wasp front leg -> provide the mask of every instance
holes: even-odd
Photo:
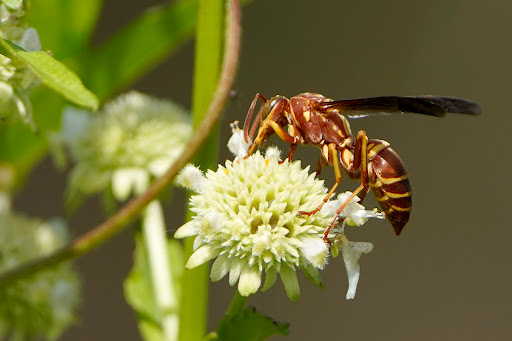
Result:
[[[291,135],[287,132],[278,124],[274,121],[268,119],[265,123],[283,140],[292,144],[290,148],[290,152],[288,158],[291,158],[295,149],[297,145],[300,141],[299,137]],[[253,144],[250,148],[247,156],[251,155],[254,151],[256,147],[265,140],[257,138]]]
[[[261,112],[263,108],[259,111],[255,121],[249,133],[249,127],[252,116],[253,115],[257,100],[260,99],[265,103],[267,100],[260,93],[256,93],[255,97],[251,103],[246,119],[244,123],[244,139],[247,144],[248,142],[248,138],[250,134],[251,139],[253,139],[255,130],[257,126],[260,122],[258,122],[261,117]]]

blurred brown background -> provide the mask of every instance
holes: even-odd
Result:
[[[477,118],[451,115],[441,119],[412,115],[363,119],[352,121],[353,132],[364,128],[370,137],[387,139],[406,163],[414,191],[414,211],[410,222],[400,237],[396,238],[389,224],[378,221],[370,222],[361,230],[348,230],[350,240],[374,242],[375,250],[361,259],[362,272],[356,299],[346,302],[347,279],[342,259],[333,259],[324,274],[325,290],[318,289],[301,275],[302,296],[299,303],[289,302],[280,283],[265,294],[257,293],[248,303],[277,320],[291,322],[290,340],[506,340],[511,335],[512,289],[510,242],[512,235],[510,205],[512,155],[507,142],[511,124],[512,47],[510,17],[512,2],[496,0],[482,1],[431,0],[427,1],[341,1],[255,0],[243,10],[243,48],[236,92],[221,123],[223,146],[230,132],[228,124],[236,119],[243,121],[254,94],[291,96],[304,91],[318,92],[335,99],[389,95],[409,95],[432,94],[464,97],[480,102],[485,112]],[[78,261],[77,267],[85,278],[85,293],[80,322],[64,334],[63,340],[140,340],[133,313],[123,299],[122,281],[130,269],[133,245],[129,229],[106,245]],[[182,50],[135,85],[137,90],[172,98],[188,108],[190,101],[193,54],[193,42],[189,42]],[[16,208],[38,216],[62,215],[64,210],[60,199],[65,186],[64,179],[47,160],[36,171],[14,204]],[[105,5],[96,39],[101,41],[156,1],[108,0]],[[234,289],[224,280],[211,285],[210,329],[214,328],[226,308]],[[99,204],[92,199],[73,217],[71,225],[76,236],[103,220]],[[182,222],[183,203],[168,204],[169,230],[175,230]],[[311,147],[298,149],[297,157],[314,166],[319,151]],[[329,167],[322,175],[332,183],[333,171]],[[354,189],[355,185],[346,181],[342,188]],[[368,208],[376,205],[373,198],[365,203]],[[225,151],[218,159],[223,161],[228,155]]]

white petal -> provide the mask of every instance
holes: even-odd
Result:
[[[200,233],[200,229],[199,222],[196,220],[191,220],[183,225],[175,232],[174,237],[174,238],[179,239],[183,238],[197,235]]]
[[[157,177],[159,177],[163,175],[170,167],[172,163],[170,158],[162,158],[151,161],[148,165],[148,168],[151,173]]]
[[[298,280],[295,268],[285,265],[281,267],[280,273],[281,279],[284,285],[287,295],[289,299],[295,302],[300,298],[300,289]]]
[[[195,251],[199,249],[204,244],[204,240],[202,235],[198,235],[194,240],[193,243],[193,250]]]
[[[201,192],[208,180],[204,177],[201,171],[196,167],[190,164],[188,164],[183,168],[178,176],[178,181],[181,185],[199,193]]]
[[[385,218],[384,214],[379,212],[375,209],[372,211],[362,209],[364,210],[359,210],[351,215],[349,219],[346,220],[348,226],[349,225],[354,226],[359,226],[363,224],[370,218],[385,219]]]
[[[227,219],[226,218],[224,214],[221,214],[214,210],[210,210],[204,214],[204,220],[205,218],[208,222],[211,228],[215,230],[220,230],[224,225]]]
[[[242,158],[246,156],[248,152],[249,147],[251,146],[252,142],[249,137],[249,143],[245,142],[244,136],[244,132],[239,129],[233,129],[233,134],[229,140],[227,146],[230,151],[235,157]]]
[[[261,275],[257,266],[251,266],[246,265],[242,271],[239,281],[238,288],[239,293],[243,296],[248,296],[256,292],[259,288],[261,284]]]
[[[337,200],[338,200],[342,203],[346,202],[353,193],[354,192],[347,191],[346,192],[339,194]],[[351,201],[352,203],[356,203],[360,201],[360,198],[357,196],[355,196]]]
[[[305,258],[314,266],[321,269],[326,265],[329,253],[328,247],[321,237],[311,237],[302,239],[303,245],[300,249]]]
[[[271,159],[280,160],[281,151],[276,147],[268,147],[265,153],[265,159]]]
[[[248,263],[244,260],[240,260],[242,259],[235,258],[232,262],[231,268],[229,274],[229,284],[232,286],[237,282],[240,276],[242,270],[245,266]]]
[[[190,256],[185,267],[188,269],[194,268],[200,265],[205,263],[219,255],[220,251],[220,250],[208,245],[203,245]]]
[[[212,266],[210,276],[211,280],[215,282],[221,280],[229,271],[231,267],[231,259],[229,259],[228,254],[222,254],[217,257]]]
[[[340,205],[339,201],[336,198],[335,200],[331,200],[325,203],[320,211],[320,213],[321,213],[328,216],[333,216],[336,212]]]
[[[149,175],[146,170],[139,168],[122,168],[115,171],[112,176],[112,191],[115,198],[121,201],[125,200],[129,197],[132,192],[137,195],[142,193],[148,187],[149,183]]]
[[[64,143],[72,143],[86,134],[86,132],[91,122],[91,117],[89,111],[76,108],[74,107],[66,106],[62,113],[61,126],[61,130],[60,135]]]
[[[342,253],[347,273],[349,283],[349,287],[347,292],[346,299],[353,299],[355,296],[360,274],[360,270],[359,259],[362,253],[368,253],[373,250],[373,244],[368,242],[353,242],[349,241],[345,236],[342,240]]]
[[[41,45],[38,33],[34,28],[31,27],[26,30],[25,31],[19,43],[19,46],[23,47],[26,51],[30,52],[37,51],[41,51]]]

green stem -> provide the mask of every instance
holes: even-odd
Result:
[[[220,71],[220,63],[222,55],[223,9],[224,0],[199,0],[198,6],[195,54],[195,61],[192,106],[192,111],[194,127],[204,119],[204,111],[214,93]],[[208,263],[185,272],[182,281],[182,290],[180,308],[180,327],[179,341],[185,341],[201,340],[206,333],[208,298]],[[214,128],[207,140],[194,159],[194,163],[205,169],[213,168],[217,163],[218,142],[218,129]],[[193,239],[188,238],[185,242],[185,259],[189,258],[193,251]],[[191,212],[187,212],[187,218],[191,219]]]
[[[227,311],[226,312],[226,317],[234,315],[237,313],[241,312],[245,305],[247,301],[247,297],[245,297],[241,296],[237,289],[235,292],[232,299]]]
[[[239,10],[238,1],[230,0],[226,37],[226,43],[221,74],[215,94],[209,106],[204,119],[180,157],[162,177],[153,182],[146,192],[129,202],[110,218],[90,231],[74,240],[70,245],[48,256],[29,262],[0,274],[0,286],[5,285],[10,282],[63,262],[76,258],[98,247],[120,232],[128,223],[132,221],[147,204],[166,190],[180,169],[189,162],[198,150],[219,118],[232,86],[236,73],[238,62],[240,42]]]
[[[155,296],[156,304],[160,312],[162,329],[166,341],[173,341],[177,340],[179,327],[178,306],[178,301],[176,297],[176,293],[171,276],[171,267],[169,263],[169,258],[167,250],[167,241],[165,223],[161,205],[158,200],[154,200],[147,206],[143,216],[142,227],[147,252],[152,284]]]

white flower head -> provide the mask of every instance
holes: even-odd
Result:
[[[258,152],[245,159],[237,161],[227,161],[215,171],[208,171],[202,179],[197,177],[201,172],[188,170],[181,173],[181,182],[198,193],[190,201],[191,209],[196,215],[192,220],[178,229],[175,235],[176,239],[195,235],[195,251],[186,264],[186,268],[193,268],[215,258],[210,275],[213,281],[217,281],[229,274],[229,283],[233,285],[238,282],[238,290],[243,297],[255,293],[261,285],[263,272],[266,276],[263,290],[270,288],[274,283],[279,272],[290,300],[296,300],[301,296],[295,267],[301,267],[308,277],[317,283],[321,283],[318,270],[325,266],[329,253],[328,246],[323,240],[323,233],[332,216],[321,212],[309,217],[300,215],[298,211],[310,211],[319,205],[327,192],[321,180],[315,178],[315,174],[308,174],[309,168],[301,169],[300,161],[279,163],[278,154],[274,151],[267,154],[270,158],[264,157]],[[197,181],[198,186],[190,184]]]
[[[24,340],[33,339],[55,339],[71,324],[76,320],[75,314],[80,298],[80,280],[68,263],[64,263],[50,269],[41,271],[29,277],[18,280],[8,284],[2,288],[2,301],[0,305],[0,339]],[[46,222],[12,213],[0,214],[0,246],[2,257],[0,257],[0,272],[6,271],[38,257],[52,253],[64,246],[67,241],[67,232],[61,219]]]
[[[71,152],[76,164],[71,174],[71,200],[84,194],[90,194],[112,186],[112,192],[117,200],[125,200],[132,194],[139,194],[147,188],[152,178],[160,176],[168,169],[181,153],[192,134],[192,129],[187,112],[168,100],[157,99],[133,90],[106,104],[103,110],[85,121],[80,112],[75,112],[75,126],[63,126],[62,137],[69,144]],[[71,120],[66,114],[63,119]]]
[[[321,180],[315,178],[315,173],[308,175],[309,167],[302,169],[299,162],[280,161],[281,150],[270,146],[263,157],[259,151],[247,158],[246,154],[249,147],[235,121],[231,126],[233,134],[229,143],[229,149],[235,156],[235,162],[227,161],[215,171],[208,171],[205,176],[198,168],[191,165],[186,166],[179,175],[179,183],[196,192],[190,201],[191,211],[196,214],[191,221],[180,227],[175,234],[175,238],[195,237],[193,253],[186,264],[186,268],[193,268],[214,259],[210,276],[213,281],[218,281],[228,275],[230,285],[238,284],[238,291],[245,297],[260,289],[263,272],[266,278],[262,290],[266,290],[274,284],[279,274],[290,299],[297,300],[301,294],[296,273],[296,266],[301,267],[307,278],[321,286],[320,270],[326,266],[330,252],[336,258],[341,248],[349,280],[347,299],[354,298],[360,273],[359,260],[361,254],[370,252],[374,246],[370,243],[349,241],[344,233],[344,225],[361,226],[370,218],[385,218],[375,209],[370,211],[360,204],[357,196],[348,201],[353,196],[352,192],[341,193],[336,199],[326,202],[320,211],[310,216],[299,213],[312,211],[322,202],[327,192]],[[329,237],[332,247],[323,239],[325,231],[337,211],[344,204],[337,221],[343,221],[342,228],[334,227]]]

